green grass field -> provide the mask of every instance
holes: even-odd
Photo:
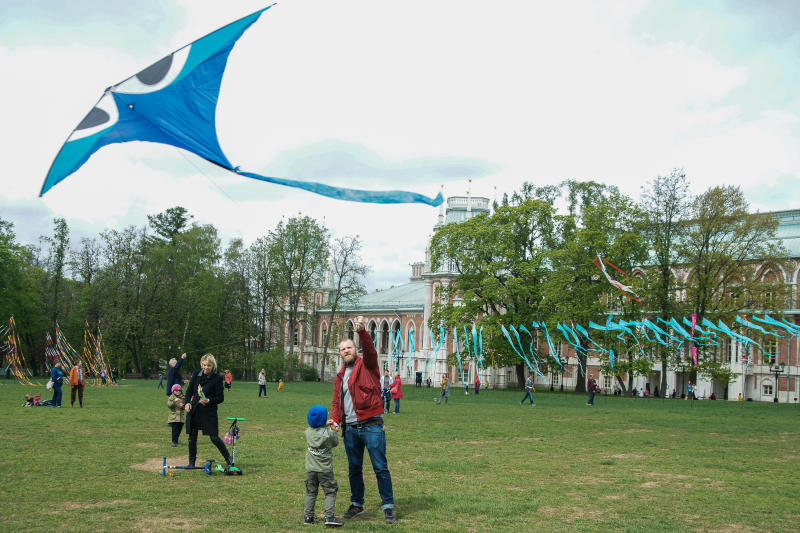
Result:
[[[800,490],[800,408],[795,405],[598,397],[594,407],[586,407],[584,395],[538,392],[536,407],[519,407],[521,392],[492,390],[469,396],[454,388],[448,406],[434,404],[436,389],[406,387],[400,415],[386,415],[387,449],[399,522],[393,526],[384,525],[375,479],[365,457],[366,514],[345,523],[346,530],[375,531],[391,527],[398,531],[800,531],[797,503]],[[123,381],[121,387],[86,387],[84,409],[69,408],[69,386],[64,387],[63,408],[22,408],[23,394],[35,389],[0,380],[4,435],[0,444],[0,513],[4,531],[165,531],[169,530],[278,531],[315,531],[325,527],[302,525],[306,412],[316,402],[330,407],[332,384],[288,383],[282,394],[270,383],[268,399],[257,399],[257,384],[236,382],[220,409],[220,417],[245,416],[236,462],[245,472],[242,477],[206,476],[200,471],[177,471],[176,477],[161,477],[162,456],[173,464],[186,464],[185,434],[179,448],[171,448],[165,394],[154,381]],[[338,481],[337,516],[347,508],[350,496],[344,447],[335,448],[335,474]],[[199,457],[221,458],[207,437],[200,438]],[[316,511],[320,518],[323,505],[321,492]]]

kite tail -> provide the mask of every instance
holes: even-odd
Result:
[[[443,197],[440,191],[434,199],[418,193],[397,190],[387,191],[377,191],[353,189],[332,186],[316,182],[295,180],[265,176],[250,172],[233,169],[236,174],[258,180],[301,189],[324,196],[336,199],[349,201],[390,204],[405,203],[421,203],[436,207],[443,203]]]

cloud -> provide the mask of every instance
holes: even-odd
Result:
[[[335,140],[328,140],[282,152],[263,171],[269,175],[294,179],[318,181],[348,185],[358,188],[374,188],[389,186],[393,188],[403,188],[418,184],[437,184],[441,182],[468,177],[483,178],[495,171],[500,167],[476,158],[456,157],[420,157],[401,160],[390,160],[362,145]]]

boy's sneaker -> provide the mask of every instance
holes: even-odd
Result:
[[[389,508],[384,510],[385,517],[385,521],[387,524],[391,524],[396,523],[397,519],[396,515],[393,508]]]
[[[360,515],[364,513],[364,508],[351,504],[347,511],[342,516],[347,519],[355,517]]]
[[[310,524],[314,524],[314,516],[310,515],[306,515],[304,518],[304,524],[308,525]]]
[[[335,517],[336,516],[325,517],[325,526],[332,527],[339,527],[343,526],[343,522]]]

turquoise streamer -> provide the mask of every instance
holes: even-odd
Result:
[[[459,371],[462,385],[464,383],[463,372],[461,361],[460,353],[457,336],[457,329],[455,326],[453,330],[454,338],[454,342],[457,354],[457,359],[459,367]]]
[[[560,357],[556,354],[556,350],[551,338],[548,330],[546,325],[543,321],[541,324],[545,332],[547,342],[550,350],[550,354],[560,367],[563,369],[563,365],[560,361]]]
[[[409,348],[407,358],[407,367],[410,375],[411,369],[411,365],[412,355],[414,351],[415,347],[414,328],[415,327],[411,326],[408,333],[409,337],[408,340],[408,344]]]
[[[433,331],[434,330],[430,329],[429,330],[431,341],[432,352],[427,361],[425,371],[427,373],[429,369],[430,363],[438,358],[438,354],[444,342],[445,334],[444,326],[440,326],[440,339],[437,345],[435,341]]]
[[[749,328],[754,329],[763,333],[767,335],[771,335],[777,337],[784,337],[776,333],[772,332],[766,330],[762,327],[752,323],[744,319],[737,315],[735,319],[738,323],[743,325]]]

